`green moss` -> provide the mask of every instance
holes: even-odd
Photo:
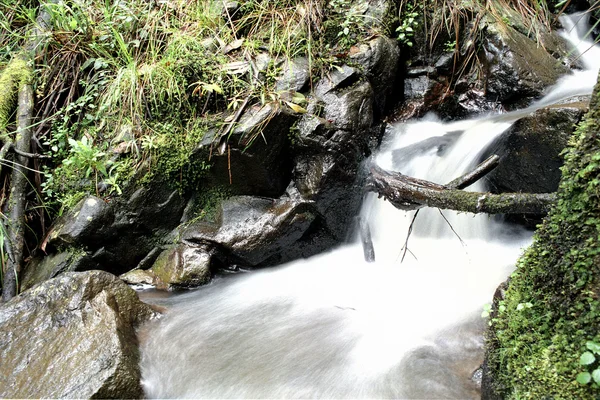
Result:
[[[149,162],[149,173],[145,178],[145,183],[156,179],[161,180],[183,192],[197,188],[211,166],[201,153],[195,154],[199,144],[207,130],[207,125],[200,120],[192,120],[190,125],[186,127],[179,126],[175,123],[156,123],[151,125],[154,132],[152,136],[147,138],[153,143],[147,143],[145,148]]]
[[[588,340],[598,341],[600,337],[600,168],[600,86],[596,85],[590,111],[574,135],[566,154],[557,202],[535,235],[534,242],[518,262],[518,268],[511,278],[504,300],[499,303],[496,317],[492,321],[489,339],[490,350],[488,362],[496,383],[496,389],[504,398],[559,399],[577,398],[582,399],[600,397],[600,389],[594,385],[581,385],[575,381],[577,374],[585,370],[578,362]],[[531,303],[530,309],[521,305]]]
[[[31,79],[31,71],[26,62],[19,57],[15,57],[0,73],[0,138],[5,140],[7,133],[7,127],[16,106],[17,96],[18,91],[21,85],[27,82]]]

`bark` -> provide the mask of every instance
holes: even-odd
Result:
[[[24,237],[24,214],[27,182],[27,172],[28,157],[23,156],[16,156],[17,161],[13,167],[10,195],[8,204],[10,221],[8,228],[8,238],[13,257],[8,259],[2,294],[2,299],[6,301],[15,296],[18,291],[18,283],[17,278],[20,271],[23,257]],[[17,123],[18,124],[16,138],[15,148],[24,152],[29,151],[32,134],[33,92],[31,84],[24,84],[19,91]]]
[[[8,301],[18,293],[18,278],[23,260],[26,192],[28,182],[27,173],[29,160],[24,154],[29,154],[32,135],[33,106],[34,104],[33,89],[29,78],[18,87],[17,128],[14,144],[14,149],[17,154],[12,173],[10,191],[8,203],[9,217],[9,223],[7,227],[3,245],[9,254],[3,279],[2,296],[2,301]],[[23,52],[19,57],[24,61],[29,69],[31,64],[34,64],[43,40],[45,32],[50,28],[50,14],[44,6],[40,11],[30,35],[30,39]]]
[[[486,213],[490,214],[505,213],[543,214],[548,212],[555,199],[555,194],[542,194],[514,193],[496,194],[477,192],[469,192],[449,187],[457,184],[456,180],[446,186],[414,178],[395,172],[388,172],[373,164],[370,168],[370,174],[367,180],[367,190],[375,192],[384,197],[396,207],[402,210],[415,210],[425,206],[474,213]]]

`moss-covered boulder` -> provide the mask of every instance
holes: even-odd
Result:
[[[156,315],[150,307],[140,302],[135,292],[113,275],[98,270],[80,273],[66,273],[26,291],[0,307],[0,398],[141,398],[143,394],[140,384],[139,357],[135,328],[141,323]]]
[[[145,277],[145,280],[151,279],[149,283],[160,289],[183,289],[196,287],[208,283],[212,277],[211,268],[211,252],[204,246],[190,246],[183,243],[165,250],[161,253],[150,270],[144,271],[145,275],[141,272],[133,271],[125,275],[126,280],[130,277]]]

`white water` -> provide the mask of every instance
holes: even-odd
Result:
[[[203,289],[165,300],[169,310],[164,318],[147,326],[142,336],[142,364],[143,384],[148,397],[215,398],[478,398],[477,387],[470,377],[482,359],[482,333],[485,323],[479,315],[484,304],[490,302],[495,289],[510,273],[523,246],[530,242],[530,234],[487,217],[443,211],[456,234],[437,210],[421,210],[408,245],[410,251],[401,264],[403,243],[414,212],[405,213],[372,196],[365,201],[362,213],[371,226],[377,262],[365,264],[360,244],[347,245],[332,252],[272,269],[219,279]],[[383,167],[444,184],[471,168],[487,144],[507,129],[521,114],[516,113],[445,124],[431,117],[395,127],[385,140],[376,161]],[[573,94],[573,82],[567,78],[549,92],[548,97],[559,99]],[[584,84],[578,76],[579,94],[591,92],[595,77]],[[403,160],[395,159],[393,149],[405,148]]]

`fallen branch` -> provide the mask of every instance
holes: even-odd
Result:
[[[370,173],[367,179],[366,189],[384,197],[397,208],[404,210],[415,210],[425,206],[471,213],[486,213],[490,214],[505,213],[543,214],[548,212],[556,197],[554,193],[545,194],[513,193],[496,194],[476,192],[469,192],[457,189],[451,188],[452,183],[446,186],[410,177],[397,172],[388,172],[373,164],[370,167]]]

